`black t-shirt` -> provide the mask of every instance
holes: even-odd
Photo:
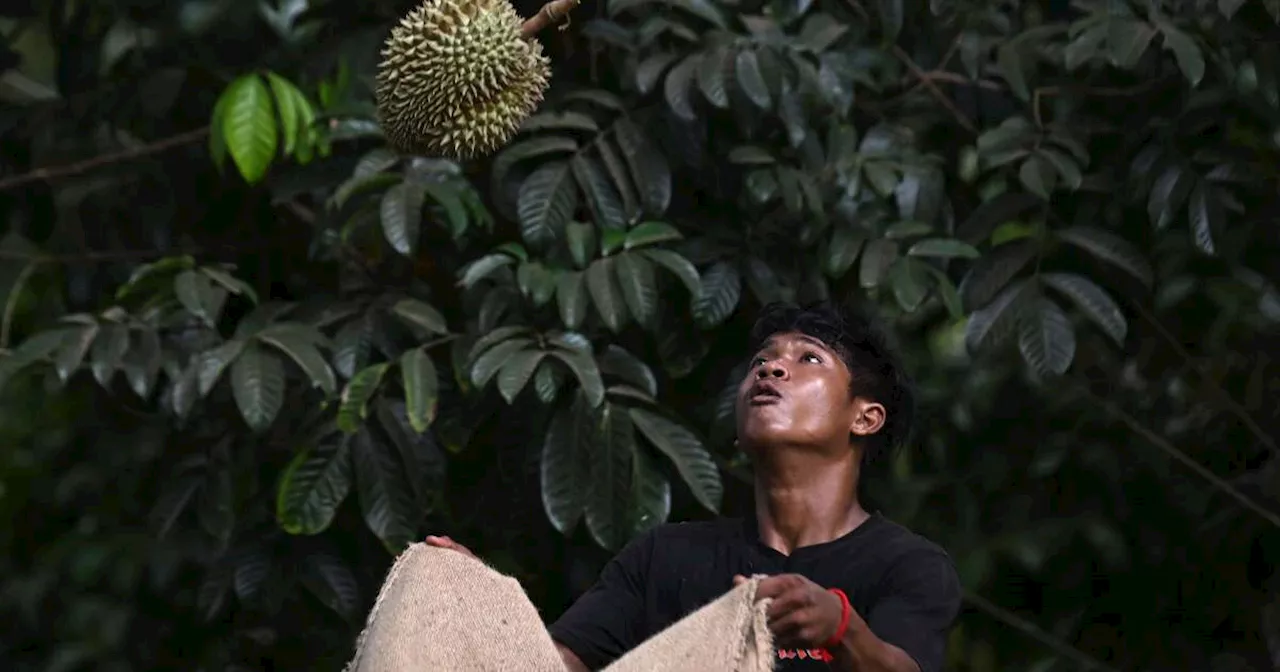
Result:
[[[831,542],[798,548],[789,557],[761,543],[754,518],[660,525],[632,542],[605,566],[598,581],[549,628],[552,638],[574,652],[590,668],[597,671],[658,632],[732,589],[733,575],[797,573],[824,587],[843,589],[854,608],[879,638],[902,649],[918,663],[922,672],[937,672],[942,666],[947,631],[958,612],[962,593],[951,559],[939,546],[878,515],[873,515],[851,532]],[[804,672],[830,669],[821,651],[779,650],[778,672]]]

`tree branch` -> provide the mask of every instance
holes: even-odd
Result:
[[[550,25],[558,23],[563,19],[564,23],[560,25],[560,30],[566,30],[570,24],[570,12],[580,4],[580,0],[554,0],[544,5],[535,15],[524,22],[521,29],[522,35],[525,39],[530,39]]]
[[[44,167],[25,173],[0,179],[0,191],[5,191],[41,181],[50,181],[86,172],[98,168],[132,160],[159,153],[178,147],[198,142],[207,136],[210,129],[206,126],[149,143],[112,153],[101,155],[75,163],[60,166]]]
[[[1141,316],[1168,344],[1210,387],[1214,395],[1225,408],[1236,416],[1265,447],[1274,453],[1280,453],[1280,448],[1272,437],[1253,419],[1246,409],[1223,388],[1207,374],[1202,363],[1195,359],[1190,353],[1146,307],[1138,302],[1134,302],[1134,307]]]
[[[1026,619],[989,601],[980,595],[966,589],[963,596],[966,602],[998,621],[1015,629],[1038,642],[1063,657],[1072,660],[1084,670],[1100,670],[1104,672],[1119,672],[1118,670],[1063,642]]]
[[[1123,424],[1129,429],[1189,469],[1247,509],[1255,513],[1276,527],[1280,529],[1280,516],[1248,496],[1230,483],[1199,463],[1166,439],[1144,425],[1113,401],[1094,394],[1086,383],[1080,386],[1084,393],[1111,416]]]

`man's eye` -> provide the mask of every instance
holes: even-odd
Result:
[[[755,357],[751,362],[751,367],[754,368],[760,366],[765,363],[766,360],[762,357]]]
[[[810,360],[815,363],[821,363],[821,358],[817,355],[813,353],[806,353],[802,356],[802,360]]]

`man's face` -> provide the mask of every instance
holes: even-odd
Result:
[[[842,446],[848,448],[850,431],[854,431],[865,402],[850,396],[851,374],[842,359],[821,341],[800,333],[788,332],[774,335],[752,359],[746,375],[739,385],[736,406],[738,439],[745,448],[756,449],[772,445],[810,445],[819,450]]]

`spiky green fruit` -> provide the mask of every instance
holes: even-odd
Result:
[[[375,85],[380,120],[389,143],[401,152],[464,159],[487,154],[506,144],[542,100],[550,75],[549,63],[537,41],[524,39],[521,33],[522,20],[507,0],[427,0],[395,25],[384,47]]]

